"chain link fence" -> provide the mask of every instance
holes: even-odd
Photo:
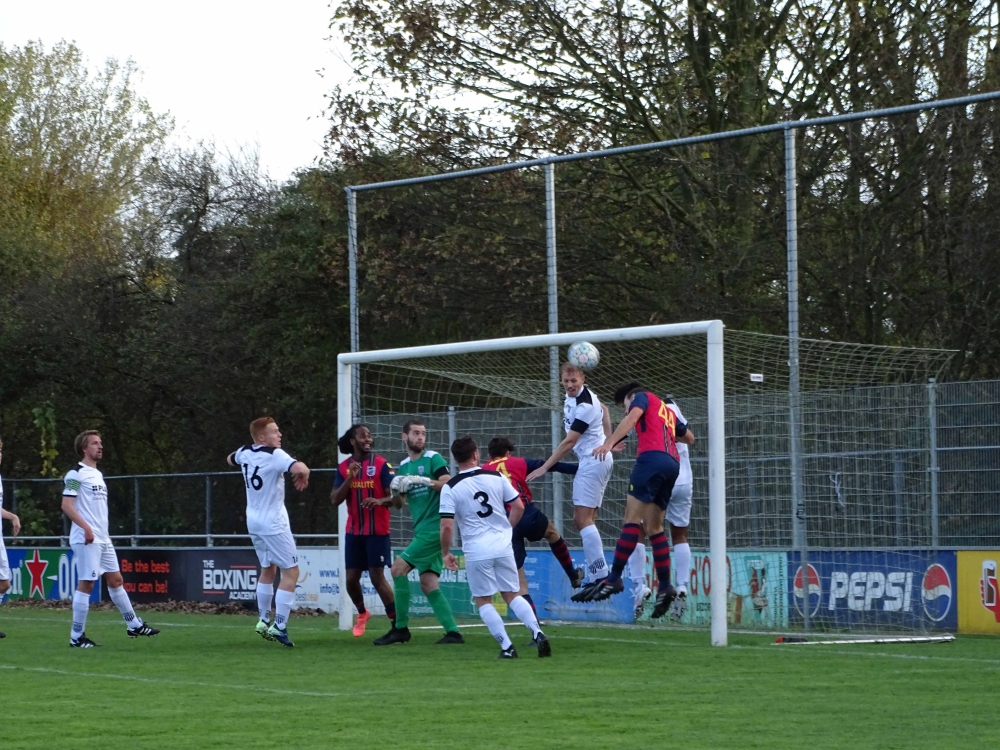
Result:
[[[1000,547],[1000,380],[961,383],[898,385],[802,393],[804,483],[810,549]],[[759,393],[726,398],[727,523],[729,549],[791,549],[792,535],[787,393]],[[243,479],[237,472],[107,477],[112,535],[125,544],[247,544]],[[536,408],[454,410],[422,414],[428,429],[428,446],[448,456],[447,446],[456,435],[471,434],[479,441],[485,462],[487,441],[496,434],[511,437],[521,456],[543,458],[550,452],[550,412]],[[58,479],[4,479],[5,506],[22,516],[22,537],[6,544],[62,543],[70,530],[60,511],[62,482]],[[300,493],[286,483],[286,501],[293,529],[299,536],[333,542],[337,527],[337,510],[329,500],[335,469],[314,469],[309,489]],[[695,547],[708,547],[706,416],[704,399],[679,399],[679,403],[699,440],[691,450],[695,497],[689,537]],[[597,527],[608,542],[617,538],[635,447],[615,456],[615,469]],[[554,502],[556,483],[571,481],[551,474],[532,486],[536,503],[559,525],[570,544],[579,544],[568,491],[557,507]],[[380,415],[367,419],[377,440],[376,449],[395,463],[403,456],[399,430],[408,415]],[[405,544],[412,532],[408,511],[393,514],[393,543]]]

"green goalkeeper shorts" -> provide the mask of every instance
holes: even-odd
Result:
[[[443,560],[439,533],[436,529],[429,532],[418,533],[411,542],[399,556],[415,568],[420,574],[431,572],[440,575],[443,568]]]

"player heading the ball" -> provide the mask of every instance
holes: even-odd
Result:
[[[613,470],[613,462],[609,456],[603,461],[594,458],[593,451],[605,442],[606,430],[610,430],[610,417],[597,396],[585,383],[585,373],[568,361],[561,367],[561,383],[566,393],[563,417],[566,437],[542,466],[532,471],[526,478],[529,482],[541,477],[572,450],[578,456],[579,466],[573,482],[572,499],[574,507],[574,522],[580,534],[584,550],[588,576],[591,583],[601,580],[608,575],[602,540],[595,524],[598,510],[602,504],[604,493]],[[573,594],[572,601],[580,601],[579,594]]]
[[[664,402],[637,382],[629,382],[614,393],[615,402],[624,406],[626,415],[610,437],[594,451],[595,458],[601,460],[608,456],[613,447],[634,428],[638,436],[637,458],[630,477],[624,523],[616,548],[611,574],[586,592],[587,601],[601,601],[623,590],[622,572],[642,533],[642,524],[653,548],[654,566],[658,583],[656,602],[651,616],[656,619],[664,615],[676,596],[670,577],[669,543],[663,529],[664,514],[679,472],[677,438],[693,443],[693,436],[688,435],[687,427]]]
[[[493,595],[499,592],[511,610],[532,634],[532,643],[538,650],[539,657],[551,656],[551,647],[530,605],[519,594],[520,585],[512,545],[512,523],[516,525],[523,513],[524,505],[519,493],[501,473],[479,468],[480,455],[477,444],[471,436],[461,436],[452,443],[451,451],[458,465],[459,473],[450,479],[442,491],[440,503],[440,546],[445,566],[451,570],[458,570],[457,560],[450,551],[455,523],[460,530],[469,586],[482,620],[501,647],[500,659],[517,658],[517,653],[492,602]]]
[[[247,527],[261,566],[256,589],[259,615],[255,630],[266,640],[275,641],[287,647],[294,646],[287,633],[287,622],[294,600],[295,589],[299,576],[297,548],[291,532],[285,501],[285,473],[291,473],[295,489],[302,491],[308,486],[310,470],[304,463],[293,458],[281,448],[282,435],[274,419],[269,416],[253,420],[249,429],[253,444],[243,446],[226,457],[229,465],[240,467],[245,485],[247,501]],[[274,595],[275,621],[269,622],[274,579],[278,568],[282,570],[278,590]]]
[[[74,446],[81,461],[65,475],[62,502],[62,510],[72,523],[70,543],[73,550],[79,578],[72,602],[73,613],[70,646],[77,648],[92,648],[98,645],[85,635],[90,596],[95,583],[103,573],[110,598],[123,616],[129,637],[155,636],[160,632],[144,623],[135,613],[125,590],[116,553],[110,539],[108,528],[108,490],[102,474],[97,468],[97,462],[104,456],[101,436],[97,430],[86,430],[75,437]]]
[[[426,448],[427,428],[420,420],[409,420],[402,426],[402,439],[408,455],[401,461],[395,477],[389,485],[395,505],[401,508],[404,502],[409,505],[413,526],[413,539],[403,552],[393,562],[391,570],[394,586],[396,619],[389,632],[373,642],[378,646],[407,642],[411,636],[408,626],[410,595],[409,573],[416,568],[422,591],[445,632],[438,644],[464,644],[447,599],[439,588],[439,579],[443,566],[440,544],[440,517],[439,513],[440,491],[451,477],[447,460],[438,453]]]

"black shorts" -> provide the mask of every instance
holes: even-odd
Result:
[[[516,566],[519,570],[523,567],[526,556],[525,540],[535,542],[543,539],[549,523],[548,519],[537,507],[534,503],[528,503],[525,508],[522,517],[512,531],[512,545],[514,552]]]
[[[379,569],[391,564],[391,535],[363,535],[345,534],[345,568],[366,570]]]
[[[638,456],[631,473],[628,493],[642,502],[655,504],[665,510],[670,499],[673,488],[679,473],[679,462],[668,453],[659,451],[648,451]]]

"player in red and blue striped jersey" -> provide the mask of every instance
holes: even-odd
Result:
[[[373,452],[374,441],[368,426],[355,423],[338,440],[339,451],[350,456],[339,464],[334,480],[334,489],[331,496],[335,506],[347,501],[347,528],[344,542],[346,590],[358,611],[358,619],[354,628],[355,637],[363,636],[370,614],[365,607],[361,579],[365,570],[384,605],[388,618],[395,623],[394,587],[385,579],[384,569],[391,562],[390,515],[389,506],[392,502],[390,485],[395,473],[390,463],[383,457]]]
[[[688,443],[694,442],[686,424],[656,395],[635,382],[629,382],[614,393],[614,402],[624,406],[626,416],[603,445],[594,450],[594,456],[602,460],[634,428],[638,437],[637,460],[631,473],[623,528],[617,544],[611,573],[587,594],[587,601],[601,601],[624,590],[622,573],[644,529],[653,548],[654,566],[658,583],[658,591],[652,617],[659,618],[666,613],[676,595],[670,580],[670,546],[663,527],[665,511],[679,472],[679,459],[676,443],[678,439]]]
[[[544,465],[545,461],[540,459],[528,459],[512,455],[516,447],[508,437],[493,437],[488,445],[489,460],[481,468],[499,472],[508,479],[521,496],[525,506],[524,513],[512,531],[512,543],[520,581],[520,594],[534,608],[528,589],[523,567],[526,556],[525,540],[535,542],[545,539],[568,577],[573,588],[579,588],[585,575],[583,568],[574,568],[567,545],[551,521],[534,505],[527,479],[528,474]],[[567,474],[575,474],[579,465],[575,463],[557,462],[551,467],[551,471]]]

